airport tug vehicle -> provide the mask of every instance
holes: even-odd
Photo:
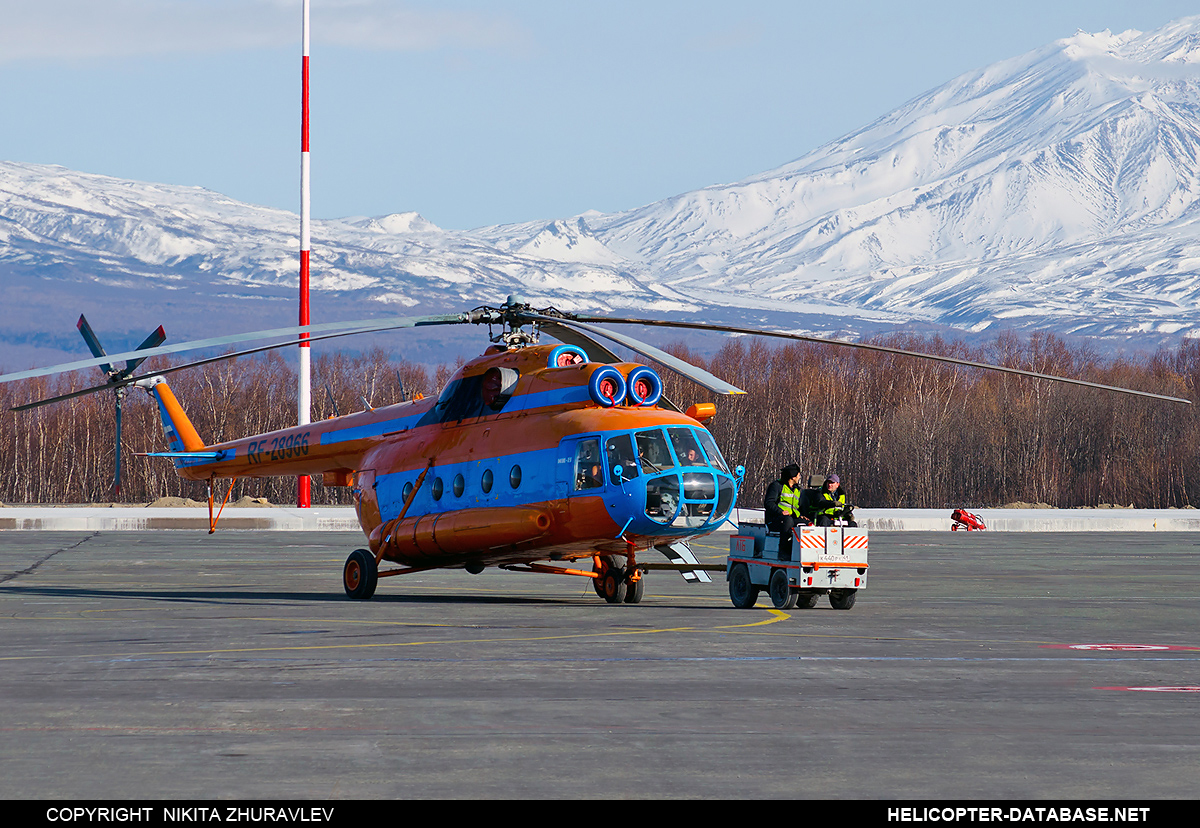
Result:
[[[795,526],[791,559],[782,559],[779,553],[779,537],[777,533],[768,533],[765,524],[739,521],[737,534],[731,536],[726,571],[730,597],[735,607],[746,609],[754,606],[762,589],[767,591],[776,609],[814,608],[821,595],[827,595],[833,609],[848,610],[854,606],[857,591],[866,587],[868,570],[868,531],[864,528],[844,526]]]

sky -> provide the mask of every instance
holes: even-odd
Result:
[[[491,0],[312,0],[312,208],[315,219],[416,211],[441,227],[456,229],[629,209],[707,185],[735,181],[787,163],[966,71],[1034,49],[1079,31],[1147,31],[1197,11],[1194,4],[1169,0],[1011,0],[1004,4],[965,3],[961,0],[732,2],[650,0],[579,3]],[[300,0],[0,0],[0,160],[50,164],[129,179],[206,187],[250,203],[299,210]]]

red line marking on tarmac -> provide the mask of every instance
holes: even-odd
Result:
[[[1191,693],[1200,693],[1200,686],[1194,685],[1189,686],[1186,685],[1182,686],[1126,686],[1096,687],[1092,689],[1101,690],[1141,691],[1150,692]]]
[[[1085,651],[1130,651],[1139,652],[1162,651],[1198,651],[1200,647],[1194,646],[1161,645],[1147,644],[1117,643],[1093,643],[1091,644],[1049,644],[1039,645],[1040,648],[1080,650]]]

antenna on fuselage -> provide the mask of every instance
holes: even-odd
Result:
[[[324,384],[327,395],[335,417],[340,417],[340,412],[336,400],[334,397],[330,384],[326,380]]]

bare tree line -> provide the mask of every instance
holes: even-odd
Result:
[[[731,340],[709,360],[680,345],[668,349],[748,391],[745,396],[712,398],[692,384],[663,371],[667,397],[682,405],[711,400],[719,412],[709,426],[728,459],[748,468],[740,505],[755,506],[780,467],[795,461],[808,473],[839,473],[857,505],[930,508],[996,505],[1014,501],[1043,502],[1062,507],[1108,503],[1146,508],[1184,507],[1200,502],[1200,406],[1189,407],[1101,391],[829,345],[798,344],[779,347],[751,338]],[[114,414],[112,394],[97,394],[22,413],[7,411],[11,406],[82,387],[78,375],[0,385],[0,501],[11,503],[108,502],[112,496]],[[1200,343],[1190,342],[1143,360],[1105,360],[1050,335],[1004,336],[977,350],[936,338],[898,335],[875,340],[878,344],[981,361],[1196,399],[1200,372]],[[295,424],[296,374],[280,356],[274,355],[195,368],[172,385],[203,439],[214,443]],[[376,350],[360,355],[324,354],[313,361],[313,420],[398,402],[417,393],[432,394],[446,381],[454,367],[423,368]],[[202,499],[205,486],[177,479],[169,461],[133,456],[165,447],[154,403],[146,394],[132,391],[125,397],[122,501],[145,503],[169,495]],[[242,479],[232,496],[265,497],[280,504],[293,501],[295,485],[291,479]],[[322,487],[316,479],[314,503],[348,503],[347,489]]]
[[[773,348],[758,340],[732,340],[704,366],[748,392],[744,397],[717,398],[718,418],[709,426],[728,457],[747,467],[747,483],[740,499],[744,507],[759,504],[766,484],[788,462],[797,462],[806,474],[840,474],[852,500],[860,506],[926,508],[998,505],[1015,501],[1040,502],[1063,508],[1107,503],[1148,508],[1185,507],[1200,500],[1200,462],[1197,423],[1200,407],[1179,405],[1103,391],[831,345],[799,344]],[[1102,360],[1085,347],[1071,347],[1055,336],[1035,335],[1026,340],[1007,334],[978,349],[933,338],[897,335],[871,340],[878,344],[1195,399],[1200,373],[1200,344],[1192,341],[1143,361]],[[682,400],[702,401],[691,388],[670,377],[667,393]]]
[[[112,393],[99,393],[24,412],[8,411],[11,406],[87,387],[79,375],[49,380],[42,378],[0,385],[0,470],[0,503],[71,503],[110,502],[113,498],[115,407]],[[212,363],[179,375],[171,385],[201,437],[210,444],[296,425],[296,372],[278,355],[272,353],[261,358]],[[329,354],[314,358],[312,377],[312,417],[316,420],[400,402],[418,393],[430,394],[431,378],[423,366],[395,359],[379,348],[361,355]],[[206,498],[206,485],[177,478],[169,459],[136,457],[139,452],[166,450],[155,401],[137,388],[128,390],[123,407],[122,502],[145,503],[167,496]],[[231,498],[264,497],[277,504],[295,501],[295,481],[290,478],[241,479],[234,486]],[[345,488],[323,487],[318,476],[313,487],[313,503],[349,503],[349,493]],[[453,369],[443,365],[432,380],[444,381]],[[145,372],[169,365],[167,360],[145,363]]]

